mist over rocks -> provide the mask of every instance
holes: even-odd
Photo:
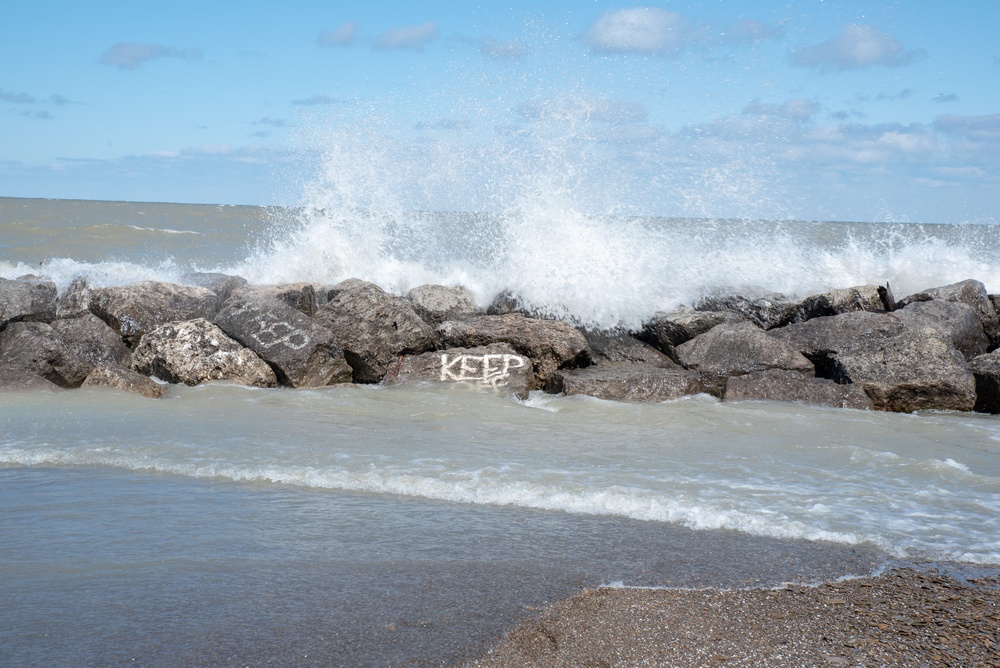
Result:
[[[423,284],[401,297],[358,278],[327,286],[305,283],[256,285],[226,274],[188,274],[185,286],[151,280],[126,286],[94,288],[81,275],[58,294],[51,280],[35,276],[0,281],[0,388],[22,390],[46,388],[111,387],[152,397],[163,395],[172,383],[228,382],[261,387],[316,388],[348,383],[455,383],[524,399],[532,389],[568,395],[580,394],[616,401],[665,401],[705,392],[727,401],[786,401],[845,408],[893,411],[946,410],[1000,413],[999,296],[988,294],[982,282],[971,280],[927,289],[895,301],[888,286],[854,286],[792,300],[780,295],[715,295],[692,306],[654,312],[636,331],[596,329],[527,313],[512,291],[500,292],[485,313],[465,288]]]

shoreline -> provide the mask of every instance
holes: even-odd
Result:
[[[554,668],[588,666],[771,666],[787,668],[798,666],[1000,666],[1000,570],[994,567],[974,568],[991,574],[966,578],[945,567],[912,565],[894,565],[883,573],[814,585],[791,584],[771,589],[664,589],[608,587],[587,590],[547,607],[516,626],[480,657],[461,665],[470,668]]]

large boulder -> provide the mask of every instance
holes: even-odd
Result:
[[[553,371],[548,377],[545,388],[546,392],[570,395],[585,395],[607,400],[621,401],[660,402],[676,399],[682,396],[700,393],[704,388],[699,374],[676,366],[669,368],[649,366],[640,364],[613,364],[595,366],[579,369]]]
[[[220,304],[225,302],[231,295],[234,290],[247,285],[248,281],[244,277],[216,272],[192,272],[183,275],[180,280],[185,284],[204,287],[212,291],[218,296]]]
[[[54,321],[52,325],[39,322],[14,322],[0,334],[0,363],[28,370],[62,387],[71,388],[80,386],[94,367],[108,365],[127,365],[131,355],[119,336],[102,321],[89,313],[81,317]]]
[[[13,280],[0,277],[0,330],[4,329],[9,323],[21,321],[32,322],[50,322],[55,319],[57,307],[57,292],[55,284],[51,280],[34,277],[29,277]]]
[[[87,377],[81,387],[108,387],[138,394],[150,398],[160,398],[166,393],[163,386],[151,379],[131,369],[119,366],[104,366],[93,369]]]
[[[273,368],[281,384],[296,387],[320,387],[336,383],[351,382],[351,369],[344,357],[343,350],[331,332],[297,310],[279,300],[258,297],[246,299],[231,299],[212,321],[229,336],[254,352]]]
[[[981,318],[974,309],[961,301],[953,300],[935,300],[909,303],[903,308],[891,314],[909,330],[917,330],[927,327],[934,329],[950,339],[955,347],[968,359],[984,353],[989,349],[991,343],[984,332]]]
[[[68,318],[76,318],[90,313],[89,307],[90,291],[89,283],[85,277],[79,276],[74,279],[58,297],[57,302],[57,318],[63,319]]]
[[[697,311],[722,311],[734,313],[764,329],[770,329],[783,326],[795,321],[798,314],[798,304],[779,294],[770,294],[759,297],[751,298],[739,295],[713,296],[707,297],[694,306]]]
[[[749,322],[719,325],[678,347],[677,352],[680,362],[687,368],[701,373],[706,384],[706,391],[721,397],[727,378],[769,369],[783,369],[798,372],[808,376],[815,375],[814,365],[798,351]]]
[[[480,388],[503,391],[525,400],[535,383],[531,360],[517,352],[508,344],[493,344],[489,346],[473,348],[454,348],[404,357],[398,367],[390,370],[383,382],[388,385],[415,382],[459,383]]]
[[[195,319],[163,325],[144,335],[133,352],[133,366],[138,372],[174,383],[181,383],[192,386],[212,381],[228,381],[243,385],[259,387],[274,387],[278,383],[274,371],[255,353],[226,335],[220,328],[204,319]]]
[[[965,360],[949,339],[933,328],[905,331],[885,341],[883,345],[874,350],[866,349],[836,356],[837,375],[844,381],[861,385],[877,409],[898,412],[910,412],[923,409],[933,409],[971,411],[976,403],[976,387],[974,375],[967,367]]]
[[[471,292],[465,287],[449,287],[428,284],[419,286],[410,290],[407,294],[407,298],[411,303],[417,314],[432,326],[436,326],[446,321],[465,319],[483,314],[483,310],[477,305]]]
[[[315,285],[304,282],[298,283],[266,285],[246,285],[232,290],[231,296],[237,298],[259,297],[272,298],[281,301],[310,317],[314,316],[321,305]],[[325,291],[321,291],[324,295],[323,303],[325,303]]]
[[[865,311],[872,312],[885,310],[885,305],[879,291],[879,286],[871,285],[865,285],[848,288],[832,290],[828,292],[809,296],[801,300],[797,306],[796,321],[807,321],[816,317],[831,316],[856,311]]]
[[[700,335],[721,324],[734,324],[746,321],[746,317],[734,312],[728,311],[694,310],[689,308],[682,308],[672,312],[657,312],[645,323],[639,337],[657,348],[672,359],[677,360],[676,347]]]
[[[976,395],[975,411],[994,414],[1000,413],[1000,351],[995,351],[991,353],[978,356],[969,362],[968,368],[973,374],[975,379]]]
[[[499,343],[508,343],[519,353],[531,358],[537,382],[543,385],[549,374],[558,369],[590,366],[592,355],[586,340],[580,332],[564,322],[529,318],[519,314],[493,315],[481,316],[464,321],[448,321],[439,326],[438,333],[445,345],[453,347],[476,347]]]
[[[805,356],[815,365],[816,375],[842,382],[837,376],[836,357],[840,354],[848,354],[860,351],[874,351],[880,349],[891,338],[906,330],[904,324],[891,314],[859,311],[832,316],[821,316],[808,321],[770,330],[767,334],[782,341]]]
[[[116,330],[130,347],[134,347],[143,334],[163,324],[197,318],[211,319],[218,310],[220,302],[218,296],[207,288],[154,281],[146,281],[120,287],[91,288],[89,306],[90,310]]]
[[[985,335],[995,347],[1000,341],[1000,317],[983,283],[972,279],[968,279],[957,283],[926,290],[909,296],[900,302],[902,306],[930,301],[955,302],[965,304],[973,310],[981,321]]]
[[[315,316],[316,323],[332,332],[344,350],[344,355],[353,370],[354,381],[360,383],[375,383],[381,381],[402,355],[419,354],[435,347],[436,338],[433,330],[416,312],[407,299],[386,293],[376,285],[360,281],[352,281],[348,286],[342,284],[331,289],[331,299]]]
[[[668,356],[648,343],[638,339],[630,333],[625,331],[580,329],[592,352],[594,364],[643,364],[664,367],[675,367],[676,363]]]
[[[725,386],[724,401],[766,400],[772,401],[793,402],[842,408],[871,409],[875,406],[861,385],[849,384],[839,384],[829,379],[811,378],[796,371],[773,369],[728,378]]]
[[[28,390],[57,391],[65,389],[29,370],[19,366],[7,365],[0,363],[0,391],[24,391]]]

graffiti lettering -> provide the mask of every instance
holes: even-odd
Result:
[[[463,354],[454,356],[442,353],[440,381],[457,382],[475,382],[492,386],[501,386],[507,384],[511,370],[525,367],[525,358],[517,355],[502,354],[469,355]]]

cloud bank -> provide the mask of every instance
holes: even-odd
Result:
[[[328,32],[321,33],[316,42],[322,46],[332,47],[337,46],[347,46],[354,43],[358,27],[358,22],[350,22]]]
[[[422,51],[426,44],[438,38],[438,31],[436,25],[432,22],[427,22],[421,25],[395,28],[389,30],[377,36],[374,45],[376,49],[395,50],[407,50]]]
[[[118,43],[106,50],[102,55],[99,62],[104,65],[133,70],[138,69],[148,61],[165,58],[172,58],[189,61],[200,60],[203,56],[202,50],[197,48],[185,49],[155,44],[125,43]]]
[[[841,70],[862,69],[874,66],[899,67],[907,65],[926,54],[921,50],[905,50],[900,42],[890,34],[881,32],[869,25],[849,24],[843,27],[837,36],[816,45],[802,47],[793,51],[790,60],[793,65],[805,67],[815,67],[826,70]]]

